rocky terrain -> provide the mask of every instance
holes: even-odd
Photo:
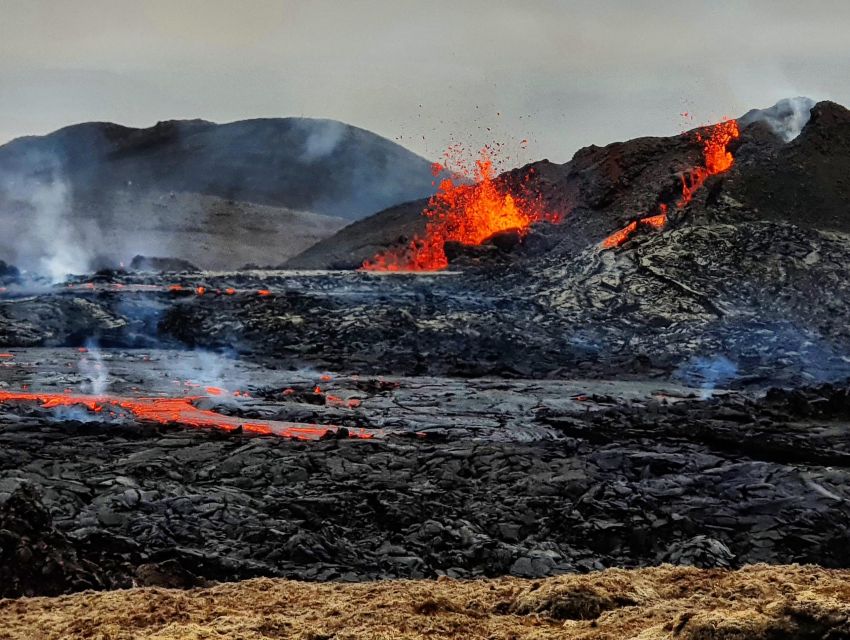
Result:
[[[340,638],[349,639],[394,638],[412,640],[427,638],[465,639],[626,638],[701,640],[767,640],[775,638],[846,638],[850,632],[850,597],[847,572],[808,567],[771,567],[760,565],[735,572],[665,567],[632,571],[612,570],[599,573],[531,581],[513,578],[483,581],[411,581],[354,585],[332,584],[313,585],[277,580],[261,579],[188,591],[146,589],[0,602],[0,633],[10,640],[84,638],[182,640],[186,638],[239,637],[247,640]]]
[[[518,376],[526,378],[656,376],[681,379],[723,368],[727,384],[807,384],[850,376],[850,337],[843,319],[849,311],[845,267],[850,257],[846,218],[850,197],[839,168],[850,165],[850,113],[835,103],[819,103],[799,136],[787,143],[762,120],[751,122],[734,143],[735,163],[728,172],[710,178],[687,206],[672,212],[666,229],[661,234],[641,230],[619,248],[601,251],[599,241],[637,217],[653,213],[680,188],[681,170],[698,161],[699,147],[687,133],[674,138],[650,138],[583,150],[564,166],[541,163],[522,170],[521,189],[538,191],[551,208],[570,209],[561,224],[542,224],[509,250],[460,250],[450,271],[436,275],[277,272],[199,273],[170,276],[169,281],[112,270],[31,297],[25,286],[0,305],[0,343],[10,346],[75,346],[92,337],[110,346],[166,345],[234,350],[246,356],[361,373]],[[367,220],[339,232],[354,243]],[[373,237],[355,258],[360,261],[378,246]],[[208,292],[235,290],[236,295],[190,295],[197,288]],[[372,228],[387,230],[379,224],[392,210],[374,218]],[[335,253],[327,266],[341,266]],[[798,199],[811,194],[812,207]]]
[[[45,136],[20,138],[0,147],[0,219],[6,232],[0,242],[0,257],[28,270],[58,278],[65,275],[124,263],[137,253],[182,258],[206,268],[241,268],[244,264],[277,265],[338,230],[344,224],[389,206],[433,193],[431,163],[385,138],[340,122],[302,118],[248,120],[221,125],[203,121],[168,121],[142,130],[109,123],[88,123],[71,126]]]
[[[770,118],[751,116],[730,148],[736,161],[679,208],[683,172],[700,160],[701,148],[693,133],[583,149],[565,166],[542,162],[500,177],[518,193],[534,190],[564,221],[538,225],[523,237],[504,235],[481,247],[452,246],[450,269],[436,273],[271,270],[147,272],[107,269],[52,285],[30,281],[6,264],[0,291],[0,580],[4,596],[42,595],[137,585],[187,587],[260,576],[350,581],[398,578],[535,577],[664,563],[733,568],[760,562],[850,567],[847,479],[850,358],[847,219],[850,113],[833,103],[818,103],[798,136],[789,140]],[[291,265],[349,267],[407,233],[422,220],[415,201],[352,226]],[[204,413],[204,423],[129,411],[130,399],[177,401]],[[663,231],[642,226],[621,245],[605,249],[600,241],[634,220],[656,213],[671,208]],[[252,435],[251,421],[299,426],[310,440]]]
[[[733,567],[756,562],[798,562],[850,567],[848,481],[850,396],[846,385],[791,392],[777,390],[760,397],[724,392],[708,400],[700,389],[654,383],[338,376],[306,369],[292,371],[177,353],[105,351],[96,357],[111,377],[110,394],[125,395],[141,388],[150,397],[195,394],[216,378],[243,385],[226,393],[207,391],[201,405],[225,415],[344,427],[373,437],[348,439],[340,434],[312,443],[171,425],[153,426],[121,414],[96,414],[80,408],[49,409],[11,399],[0,404],[0,528],[3,532],[0,583],[5,596],[63,593],[80,589],[127,587],[136,584],[188,586],[260,576],[344,581],[404,577],[540,576],[666,562],[711,567]],[[86,388],[91,352],[47,349],[12,351],[0,369],[2,389],[38,388],[62,395],[65,388]]]

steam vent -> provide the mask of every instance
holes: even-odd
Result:
[[[251,1],[187,0],[28,2],[0,5],[0,640],[850,640],[850,109],[848,8],[841,3],[572,3]]]

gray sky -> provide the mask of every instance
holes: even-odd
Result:
[[[618,1],[380,0],[0,0],[0,142],[25,134],[42,133],[79,121],[104,120],[145,127],[163,119],[199,117],[220,122],[254,117],[299,115],[339,119],[375,131],[432,158],[450,143],[507,142],[512,164],[544,157],[563,163],[582,145],[607,143],[640,135],[671,134],[686,128],[681,111],[694,113],[694,126],[770,104],[783,97],[801,95],[850,103],[850,3],[845,0],[784,1]],[[519,150],[521,139],[530,140],[526,151]]]

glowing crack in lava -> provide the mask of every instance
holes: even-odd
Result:
[[[734,158],[727,148],[732,141],[740,136],[737,120],[730,119],[698,131],[695,138],[703,145],[703,166],[695,167],[682,174],[682,194],[675,204],[680,210],[692,200],[694,195],[704,184],[709,177],[725,172],[734,164]],[[634,234],[640,226],[646,226],[661,230],[666,224],[668,207],[664,204],[659,204],[659,214],[633,221],[628,225],[604,239],[601,244],[602,248],[608,249],[620,246]]]
[[[111,396],[75,395],[64,393],[0,392],[0,403],[19,402],[39,403],[42,408],[49,409],[60,407],[82,407],[93,413],[125,411],[141,421],[159,424],[175,424],[188,427],[218,429],[226,431],[234,431],[241,428],[244,432],[263,435],[275,435],[288,438],[310,440],[318,439],[328,434],[337,432],[340,428],[332,425],[326,426],[267,420],[246,420],[198,408],[193,404],[201,397],[155,398]],[[375,434],[362,430],[348,430],[349,437],[370,438]]]
[[[256,295],[260,297],[269,297],[273,295],[273,291],[266,289],[253,290],[247,289],[238,290],[233,288],[215,289],[202,285],[192,286],[185,286],[180,284],[164,285],[141,284],[103,283],[85,282],[83,283],[70,283],[65,285],[66,289],[77,292],[90,292],[94,293],[109,292],[136,293],[157,293],[182,294],[189,295],[194,294],[199,297],[207,295],[223,295],[232,296],[238,294],[245,294]]]
[[[456,179],[447,178],[441,181],[437,192],[430,200],[422,215],[428,218],[424,237],[415,237],[405,246],[387,250],[364,262],[361,268],[368,271],[435,271],[449,266],[443,245],[449,240],[471,245],[478,245],[500,231],[515,230],[524,235],[533,222],[544,221],[559,222],[559,215],[546,213],[538,201],[513,195],[494,179],[494,165],[489,149],[484,147],[471,175],[462,169],[455,173]],[[435,162],[433,169],[435,177],[445,170],[445,166]],[[460,179],[472,178],[475,184],[463,184]]]

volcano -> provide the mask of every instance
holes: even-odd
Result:
[[[674,205],[683,196],[682,184],[696,170],[705,167],[705,139],[716,127],[707,126],[669,138],[642,138],[601,147],[594,146],[579,150],[570,161],[560,166],[544,160],[503,174],[496,179],[497,188],[507,193],[532,193],[542,209],[565,221],[557,228],[541,227],[539,235],[552,240],[551,244],[567,242],[576,250],[601,242],[604,238],[638,218],[655,214],[661,205]],[[807,226],[842,231],[847,229],[846,217],[841,214],[849,194],[840,175],[848,154],[845,135],[847,109],[830,102],[816,104],[800,99],[807,108],[801,135],[786,142],[789,105],[784,102],[768,110],[753,110],[739,119],[740,136],[725,145],[739,162],[736,167],[715,167],[708,173],[725,173],[711,182],[692,207],[701,210],[710,194],[712,204],[720,194],[716,185],[725,184],[724,194],[764,219],[800,222]],[[428,200],[421,200],[400,205],[355,223],[287,262],[287,268],[356,268],[376,254],[399,245],[401,240],[423,235],[427,221]]]
[[[809,563],[849,568],[850,352],[848,269],[850,262],[850,112],[833,102],[805,103],[805,119],[787,105],[709,124],[671,137],[650,137],[580,150],[563,166],[545,160],[495,176],[484,163],[476,181],[453,179],[433,194],[356,221],[278,269],[151,271],[100,270],[49,286],[6,264],[0,294],[0,528],[3,532],[0,595],[42,594],[137,585],[202,586],[214,581],[273,575],[318,581],[515,575],[528,578],[666,563],[725,569],[756,563]],[[400,269],[362,269],[379,257]]]

